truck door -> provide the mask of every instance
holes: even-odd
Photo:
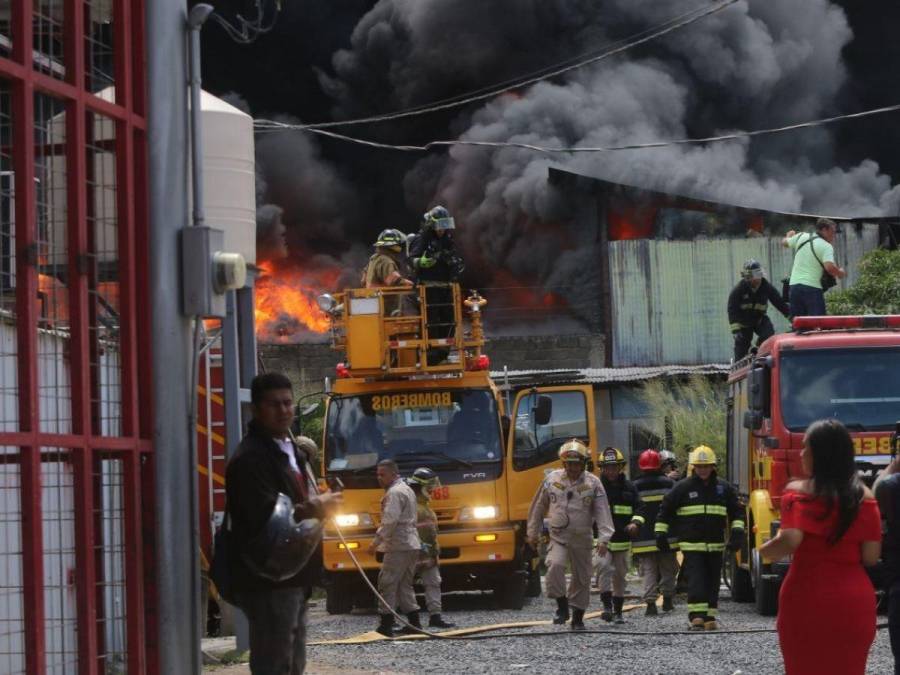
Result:
[[[518,391],[513,404],[507,458],[508,466],[510,519],[516,521],[526,520],[532,499],[546,473],[561,466],[558,457],[559,448],[567,440],[575,437],[588,444],[595,456],[597,449],[597,441],[594,417],[593,391],[590,385],[537,387]],[[549,401],[549,416],[541,420],[542,412],[546,415]]]

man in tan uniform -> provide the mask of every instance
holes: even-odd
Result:
[[[390,610],[399,607],[400,612],[406,614],[409,622],[414,628],[421,628],[418,604],[412,587],[421,545],[417,530],[417,512],[416,497],[411,489],[401,477],[396,462],[386,459],[378,463],[376,473],[379,484],[385,491],[381,504],[381,520],[371,547],[384,555],[378,578],[378,590],[384,601],[379,607],[380,621],[376,631],[388,637],[393,637],[393,616]],[[408,627],[401,632],[413,632]]]
[[[408,266],[405,259],[404,252],[405,236],[396,229],[388,229],[381,232],[375,243],[375,252],[370,258],[363,272],[361,280],[366,288],[372,288],[396,286],[413,286],[409,278]]]
[[[572,605],[571,630],[584,630],[583,616],[590,600],[591,560],[593,545],[593,526],[596,522],[598,534],[597,550],[602,556],[607,553],[609,541],[614,531],[612,516],[600,478],[584,470],[589,457],[589,450],[579,439],[572,439],[562,445],[558,453],[564,468],[552,471],[546,477],[531,504],[528,521],[528,540],[536,551],[544,517],[548,517],[550,542],[548,549],[546,583],[548,597],[556,599],[558,607],[554,620],[555,624],[562,625],[570,618],[569,603]],[[572,574],[567,593],[565,585],[565,573],[567,562],[571,567]]]

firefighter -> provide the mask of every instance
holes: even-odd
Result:
[[[590,454],[584,443],[574,437],[560,446],[559,456],[564,468],[553,470],[546,476],[532,502],[529,512],[527,533],[529,545],[536,551],[545,515],[548,519],[550,541],[547,556],[546,588],[548,597],[557,600],[557,609],[553,622],[559,626],[569,621],[571,604],[571,630],[584,630],[583,616],[590,600],[591,556],[593,545],[593,527],[596,523],[599,541],[597,548],[599,553],[606,554],[609,541],[614,532],[613,522],[603,485],[599,478],[585,470]],[[566,592],[566,564],[571,566],[571,579]]]
[[[637,536],[644,519],[642,514],[643,506],[636,488],[625,476],[623,471],[626,461],[621,451],[612,447],[606,447],[600,459],[601,479],[613,517],[614,531],[609,540],[608,552],[601,556],[600,573],[600,588],[603,607],[601,617],[605,622],[613,621],[618,624],[625,623],[622,613],[626,586],[626,578],[631,548],[631,540]]]
[[[638,465],[643,474],[633,481],[644,507],[642,514],[644,519],[638,539],[632,546],[632,551],[637,559],[643,582],[643,599],[646,604],[645,616],[657,616],[656,601],[661,590],[663,599],[662,610],[667,613],[673,609],[673,599],[675,594],[678,569],[675,550],[660,551],[656,545],[654,529],[660,505],[664,497],[674,487],[675,482],[663,473],[660,453],[652,449],[646,449],[639,456]],[[670,548],[678,547],[670,537]]]
[[[683,564],[688,584],[688,608],[691,630],[715,630],[719,627],[716,619],[722,562],[729,522],[730,526],[727,548],[734,550],[740,548],[744,535],[743,511],[736,492],[731,485],[717,477],[715,452],[707,446],[699,445],[690,453],[689,464],[693,467],[691,475],[678,483],[663,499],[654,529],[659,550],[670,551],[668,536],[673,524],[684,559]]]
[[[407,482],[415,494],[417,501],[417,528],[422,547],[417,565],[417,574],[424,589],[426,608],[430,615],[429,627],[442,628],[451,628],[456,625],[442,619],[441,577],[438,564],[440,549],[437,538],[438,532],[437,516],[430,506],[431,491],[440,485],[439,478],[432,469],[423,467],[415,470]]]
[[[465,268],[464,262],[456,250],[453,235],[455,220],[444,206],[436,206],[424,214],[419,233],[410,238],[408,248],[410,263],[415,272],[416,283],[425,286],[427,313],[428,335],[430,339],[445,339],[453,337],[455,325],[452,290],[449,285],[458,280]],[[426,356],[428,365],[435,365],[445,360],[449,354],[449,349],[442,347],[429,347]]]
[[[659,454],[661,464],[660,469],[664,475],[676,482],[682,478],[679,472],[677,465],[677,460],[676,456],[673,452],[666,450],[661,450]]]
[[[744,263],[741,272],[741,279],[729,294],[727,308],[729,321],[734,340],[734,362],[738,361],[746,355],[750,348],[754,333],[758,336],[757,347],[774,334],[774,328],[767,314],[769,301],[788,319],[790,311],[788,305],[765,277],[764,270],[758,261],[751,259]]]
[[[406,239],[405,235],[395,229],[385,229],[379,235],[374,245],[376,251],[370,258],[362,272],[361,282],[367,288],[402,286],[412,286],[412,282],[409,278],[410,273],[404,254]]]

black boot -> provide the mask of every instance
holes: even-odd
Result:
[[[662,609],[665,612],[671,612],[674,608],[673,596],[663,596],[663,600]]]
[[[394,637],[393,625],[394,621],[393,615],[389,614],[380,614],[380,622],[375,631],[387,637],[392,638]]]
[[[648,601],[646,607],[645,616],[657,616],[658,614],[656,603],[652,601]]]
[[[601,619],[607,622],[613,621],[613,601],[611,592],[601,592],[601,599],[603,606],[603,610],[601,614]]]
[[[561,597],[556,599],[558,607],[553,620],[554,625],[563,625],[570,619],[570,615],[567,597]]]
[[[572,619],[570,628],[574,631],[585,631],[585,626],[583,620],[584,615],[585,611],[583,609],[573,608],[572,613]]]
[[[622,615],[622,610],[624,602],[624,597],[613,597],[614,610],[614,614],[613,619],[614,623],[619,624],[624,624],[625,621]]]
[[[412,612],[407,615],[407,620],[410,626],[404,626],[399,633],[403,634],[419,634],[422,627],[420,621],[418,612]]]
[[[453,628],[457,624],[443,620],[442,616],[438,613],[439,614],[431,614],[429,621],[429,627],[440,628]]]

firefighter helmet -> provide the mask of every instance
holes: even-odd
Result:
[[[404,234],[398,230],[393,228],[383,230],[379,235],[374,245],[377,247],[383,247],[388,248],[397,247],[398,249],[404,245],[406,238]]]
[[[714,465],[717,463],[714,451],[709,446],[701,445],[694,448],[689,455],[689,464],[693,466]]]
[[[756,279],[761,279],[766,275],[760,263],[754,259],[749,259],[742,265],[741,276],[743,279],[748,281]]]
[[[431,469],[426,467],[420,467],[414,471],[411,477],[407,479],[407,483],[414,491],[419,490],[423,491],[429,498],[431,491],[440,486],[440,480],[436,473]]]
[[[624,465],[626,462],[624,455],[619,449],[611,447],[606,447],[603,452],[601,457],[600,466],[605,466]]]
[[[675,466],[677,465],[677,459],[674,453],[670,451],[666,450],[661,450],[659,453],[661,466],[668,464]]]
[[[423,217],[423,224],[426,229],[433,229],[438,231],[455,230],[455,221],[446,208],[442,206],[438,205],[429,210]]]
[[[589,452],[587,447],[583,442],[576,438],[572,438],[561,445],[558,455],[562,462],[577,462],[586,463],[589,458]]]
[[[280,582],[288,579],[300,572],[320,544],[322,537],[322,522],[313,518],[296,521],[294,515],[294,505],[287,495],[279,492],[272,511],[261,532],[249,541],[244,549],[243,560],[255,574],[271,581]]]
[[[639,468],[643,471],[652,471],[660,469],[661,465],[660,453],[652,449],[646,449],[639,455],[638,462]]]

